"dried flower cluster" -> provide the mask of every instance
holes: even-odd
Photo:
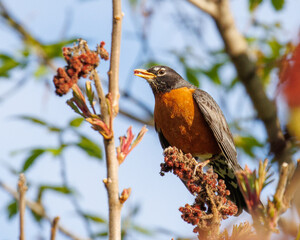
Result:
[[[98,45],[97,51],[101,58],[101,59],[108,60],[109,60],[109,54],[105,48],[104,49],[105,42],[103,41],[102,40],[99,47]]]
[[[98,54],[99,54],[102,59],[109,60],[109,54],[104,48],[105,43],[101,42],[96,51],[91,51],[88,47],[85,41],[79,39],[79,43],[73,47],[63,47],[63,55],[68,65],[64,68],[58,68],[57,73],[54,77],[53,80],[56,90],[56,94],[60,96],[66,94],[73,85],[77,83],[78,79],[81,77],[87,77],[90,72],[98,66],[100,60]]]
[[[221,220],[236,214],[238,209],[234,203],[227,199],[230,194],[229,190],[226,189],[226,186],[223,180],[218,180],[218,175],[212,171],[212,167],[205,172],[203,168],[208,162],[199,163],[193,158],[191,154],[183,154],[181,151],[174,147],[170,147],[164,150],[164,163],[161,164],[161,176],[166,172],[172,172],[180,178],[185,184],[191,193],[196,196],[194,204],[192,205],[187,204],[179,209],[182,214],[182,218],[187,222],[195,226],[194,232],[198,234],[199,239],[215,239],[219,234],[219,228]]]

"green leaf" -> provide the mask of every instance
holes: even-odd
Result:
[[[18,205],[16,200],[14,200],[7,205],[8,218],[10,219],[17,214],[18,210]]]
[[[221,66],[222,68],[223,64],[224,63],[219,63],[215,64],[210,70],[202,70],[201,72],[204,74],[211,80],[216,84],[219,85],[221,85],[221,81],[219,77],[219,73],[218,72]]]
[[[195,69],[188,67],[185,68],[185,73],[188,81],[197,87],[199,87],[199,82],[197,76],[197,71]]]
[[[48,69],[47,66],[43,65],[40,65],[34,73],[34,77],[37,78],[39,78],[46,75],[48,73]]]
[[[20,63],[10,56],[5,54],[0,54],[0,77],[9,77],[9,71],[16,67],[20,65]]]
[[[133,225],[132,228],[133,229],[137,232],[143,234],[143,235],[152,236],[154,233],[152,231],[145,228],[137,225]]]
[[[84,136],[81,136],[81,138],[80,142],[75,145],[77,146],[86,152],[89,156],[94,157],[100,159],[102,159],[102,152],[100,146],[93,141]]]
[[[36,161],[38,157],[42,155],[44,152],[45,154],[45,149],[33,149],[32,151],[31,149],[31,153],[30,156],[26,159],[24,164],[23,165],[21,172],[26,172],[24,171],[28,170],[28,168],[32,166],[35,161]]]
[[[79,109],[74,103],[72,99],[71,99],[67,101],[67,103],[75,112],[83,117],[85,116],[79,111]]]
[[[50,153],[55,157],[59,156],[59,154],[60,156],[64,148],[68,146],[67,144],[62,144],[60,147],[56,148],[47,148],[46,151]]]
[[[278,39],[272,38],[269,42],[268,40],[268,44],[272,51],[272,59],[273,57],[275,61],[275,57],[277,59],[280,55],[280,50],[281,50],[283,46],[276,40]]]
[[[259,147],[263,147],[264,145],[264,144],[260,142],[254,137],[250,135],[246,136],[238,136],[234,138],[235,143],[236,147],[238,147],[242,149],[246,154],[253,158],[255,157],[254,150],[254,148]]]
[[[249,9],[251,12],[255,10],[262,2],[262,0],[249,0]]]
[[[231,83],[225,88],[228,90],[232,89],[239,81],[238,77],[236,76],[232,79]]]
[[[70,121],[69,126],[76,128],[80,126],[81,126],[82,122],[83,124],[84,118],[80,117],[76,118],[75,118]]]
[[[40,202],[42,198],[43,194],[46,190],[49,190],[64,194],[68,195],[73,193],[73,190],[70,189],[65,186],[61,186],[47,185],[41,185],[39,188],[37,200],[37,202]]]
[[[129,0],[129,2],[131,6],[132,7],[136,7],[136,6],[138,2],[138,0]]]
[[[276,11],[278,11],[282,9],[284,5],[285,1],[283,0],[271,0],[273,6]]]
[[[47,45],[43,45],[42,47],[46,54],[49,59],[57,58],[58,57],[62,57],[62,48],[67,45],[72,44],[70,43],[76,42],[76,39],[69,39],[71,40],[66,40],[56,43]]]
[[[25,116],[19,116],[17,117],[23,120],[26,120],[33,123],[43,126],[46,126],[47,127],[49,131],[56,132],[61,132],[63,129],[60,128],[52,125],[40,119],[33,117],[27,116],[23,115]]]
[[[36,221],[36,222],[40,223],[42,219],[42,216],[39,215],[34,212],[35,211],[30,210],[30,211],[32,215]]]
[[[82,214],[83,217],[94,222],[99,223],[108,223],[106,222],[108,221],[103,218],[99,216],[95,215],[86,214]]]
[[[27,120],[33,123],[39,124],[40,125],[47,126],[48,124],[44,121],[40,119],[34,117],[26,116],[19,116],[18,118],[25,120]]]
[[[104,237],[108,236],[108,232],[106,231],[102,232],[100,232],[92,234],[92,238],[101,237],[99,238]]]

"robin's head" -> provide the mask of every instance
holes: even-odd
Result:
[[[141,77],[147,80],[147,81],[150,85],[152,89],[154,94],[158,93],[162,93],[171,91],[173,89],[184,87],[195,87],[189,83],[182,78],[177,72],[170,68],[165,66],[155,66],[153,67],[152,67],[147,70],[139,69],[135,69],[134,71],[134,75]]]

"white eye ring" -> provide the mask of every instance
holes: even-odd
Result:
[[[158,76],[162,76],[165,75],[166,71],[165,68],[161,68],[158,72]]]

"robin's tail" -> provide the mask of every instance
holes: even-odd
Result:
[[[213,168],[214,172],[218,174],[219,178],[224,180],[227,188],[230,192],[230,196],[229,194],[228,199],[235,203],[238,208],[238,211],[236,215],[237,216],[241,214],[243,210],[247,210],[247,206],[241,191],[240,190],[237,179],[235,173],[238,170],[242,170],[242,169],[239,165],[235,166],[231,166],[225,157],[220,155],[216,158],[211,160],[210,164]]]

